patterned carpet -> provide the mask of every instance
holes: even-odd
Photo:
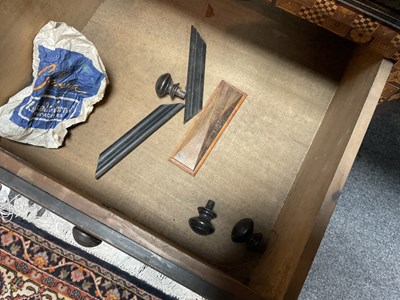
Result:
[[[121,299],[175,299],[154,288],[142,281],[91,255],[52,236],[20,218],[14,217],[10,222],[0,222],[0,298],[5,300],[18,299],[30,300],[49,299],[77,299],[81,300],[98,299],[114,300]]]
[[[75,241],[72,235],[73,224],[67,221],[30,200],[16,193],[6,186],[0,184],[0,225],[4,226],[17,216],[19,217],[14,225],[16,226],[21,222],[29,224],[29,228],[35,227],[40,229],[41,235],[45,234],[52,241],[58,241],[57,244],[61,243],[63,248],[78,255],[83,259],[89,257],[91,261],[106,268],[110,271],[123,277],[128,279],[131,283],[142,282],[147,283],[138,286],[143,286],[145,290],[156,296],[152,291],[157,290],[161,291],[162,298],[167,299],[172,298],[194,300],[199,300],[204,298],[169,278],[152,268],[103,241],[100,245],[92,248],[87,248],[80,245]],[[43,299],[54,299],[52,298],[23,298],[32,300]],[[6,299],[0,293],[0,300]],[[0,249],[4,248],[1,244],[0,239]],[[110,298],[112,299],[124,299],[126,298]],[[36,228],[33,232],[38,232]]]

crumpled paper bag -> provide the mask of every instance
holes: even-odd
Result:
[[[34,40],[32,70],[33,68],[33,81],[31,85],[25,88],[9,99],[8,103],[0,107],[0,136],[16,141],[49,148],[57,148],[61,146],[67,133],[67,128],[77,123],[84,122],[92,111],[94,104],[100,101],[103,97],[108,80],[104,66],[94,45],[83,35],[75,29],[63,23],[50,21],[39,32]]]

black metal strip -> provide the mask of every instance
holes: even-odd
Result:
[[[177,104],[168,104],[162,105],[157,108],[131,129],[115,142],[100,154],[96,171],[96,179],[98,179],[102,176],[118,163],[132,151],[168,121],[180,111],[184,106],[184,104],[179,103]]]
[[[211,283],[206,281],[190,271],[154,253],[115,230],[76,209],[21,178],[7,170],[0,167],[0,183],[4,184],[16,192],[26,197],[66,220],[83,229],[88,233],[110,244],[129,255],[169,277],[179,283],[209,299],[235,299],[238,298],[226,291],[222,290],[215,286]],[[248,289],[249,293],[248,299],[261,299]]]
[[[204,79],[205,71],[206,49],[206,44],[194,26],[192,26],[191,29],[190,46],[188,66],[186,93],[185,105],[184,122],[185,123],[195,116],[202,108],[203,102]]]

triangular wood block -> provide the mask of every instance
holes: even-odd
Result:
[[[198,171],[236,112],[247,96],[247,95],[224,81],[222,81],[215,90],[208,101],[207,104],[198,116],[189,130],[169,159],[172,162],[188,173],[194,176]]]

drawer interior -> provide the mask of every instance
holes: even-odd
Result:
[[[71,128],[63,146],[58,149],[44,149],[0,139],[0,147],[20,157],[39,170],[95,202],[154,232],[194,256],[229,274],[246,284],[261,255],[248,253],[243,245],[233,244],[230,238],[232,228],[241,218],[250,217],[255,221],[255,229],[268,239],[306,156],[329,107],[353,51],[352,44],[326,31],[267,5],[262,1],[202,1],[197,0],[151,1],[116,1],[106,0],[100,5],[81,30],[96,46],[107,70],[110,81],[104,100],[97,104],[87,122]],[[183,110],[99,180],[94,179],[98,156],[101,152],[159,105],[171,102],[169,98],[157,99],[154,88],[156,79],[163,73],[170,72],[175,81],[185,84],[187,68],[190,25],[194,25],[207,43],[207,53],[204,98],[205,103],[220,81],[224,80],[245,92],[248,96],[197,175],[192,177],[168,161],[168,157],[189,128],[193,120],[183,125]],[[213,222],[216,228],[215,234],[205,237],[196,235],[188,225],[188,219],[197,215],[197,207],[205,205],[208,199],[213,199],[218,217]],[[213,16],[205,17],[209,3],[213,9]],[[3,97],[0,103],[7,103],[7,98]]]

